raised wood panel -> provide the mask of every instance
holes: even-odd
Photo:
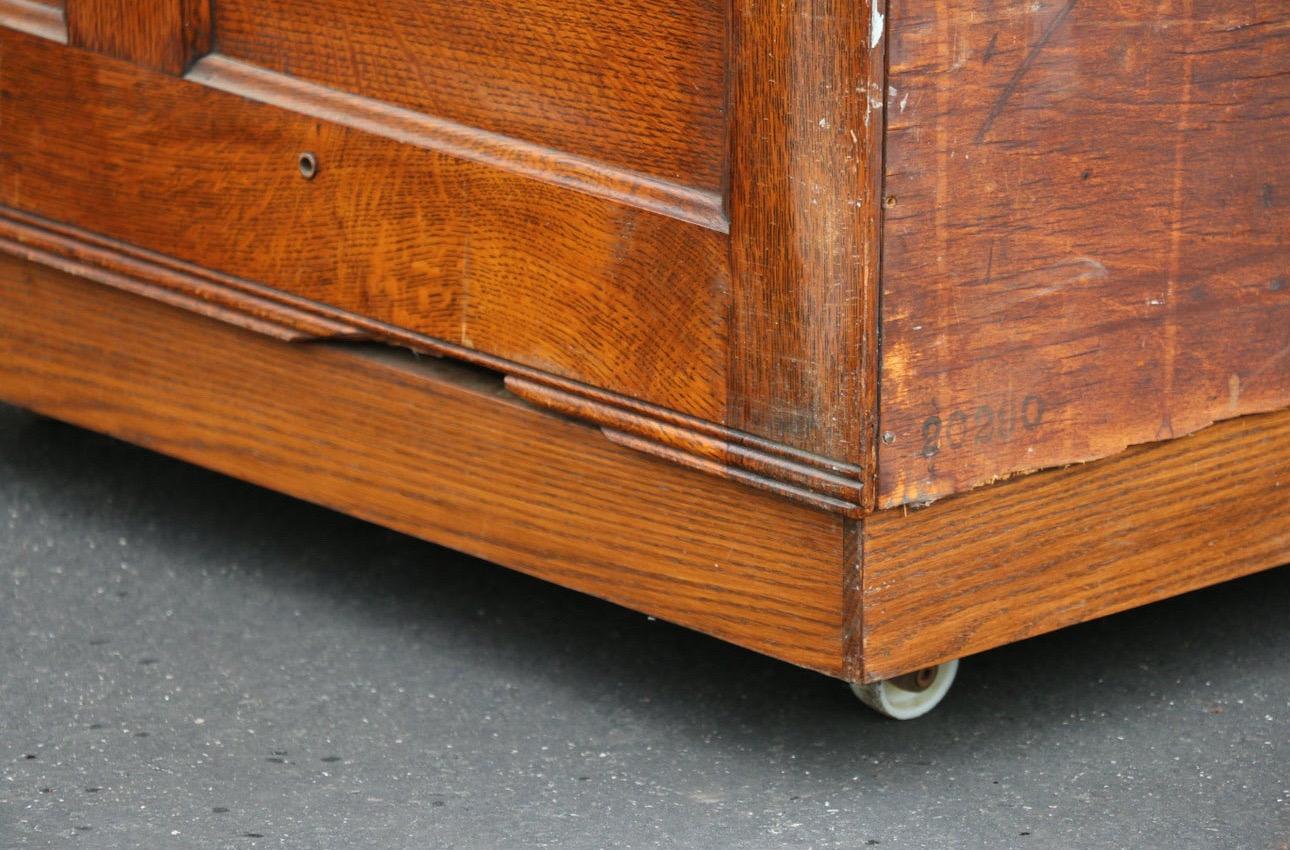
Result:
[[[593,428],[530,407],[506,393],[497,375],[372,347],[285,343],[0,255],[0,398],[594,594],[788,661],[835,675],[841,671],[841,517],[809,509],[612,445]]]
[[[71,45],[129,61],[169,74],[180,74],[198,57],[209,51],[211,44],[211,0],[148,0],[68,0],[66,7],[68,41]]]
[[[264,67],[494,132],[707,189],[720,189],[723,169],[724,0],[386,0],[380,3],[341,0],[223,0],[215,6],[220,52]]]
[[[475,162],[331,124],[5,30],[0,75],[0,203],[452,343],[717,422],[724,420],[725,322],[729,288],[726,236],[704,227]],[[313,180],[303,179],[296,163],[302,151],[315,155],[319,170]]]
[[[890,47],[882,336],[881,428],[890,434],[880,453],[880,502],[885,506],[930,500],[1013,473],[1105,456],[1134,443],[1178,437],[1221,419],[1290,405],[1290,106],[1290,7],[1278,0],[1131,0],[997,0],[906,0],[889,7]]]
[[[1264,569],[1290,562],[1290,410],[1221,423],[1194,435],[1134,449],[1097,462],[1021,477],[915,510],[896,509],[877,512],[863,521],[860,665],[866,680],[896,675]]]
[[[720,192],[695,188],[483,130],[264,69],[219,53],[203,57],[184,77],[191,81],[311,117],[525,176],[568,189],[687,221],[724,233],[728,231],[728,221]]]
[[[881,141],[882,42],[881,17],[867,0],[802,0],[777,4],[738,0],[731,3],[730,66],[730,229],[734,290],[730,321],[729,418],[731,425],[790,446],[872,469],[870,436],[876,389],[875,323],[879,246],[877,226]]]

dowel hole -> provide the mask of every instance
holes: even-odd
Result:
[[[298,158],[298,165],[299,171],[302,177],[307,180],[311,180],[316,176],[318,169],[318,164],[316,155],[311,152],[302,152]]]

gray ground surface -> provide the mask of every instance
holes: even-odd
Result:
[[[966,661],[948,702],[925,720],[900,725],[870,714],[837,683],[580,595],[95,435],[0,405],[0,847],[584,848],[621,847],[750,848],[1287,848],[1290,834],[1290,570],[1283,569],[978,656]]]

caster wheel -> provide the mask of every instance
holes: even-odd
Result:
[[[960,662],[953,660],[940,665],[890,679],[866,684],[856,683],[851,686],[854,693],[864,703],[879,713],[898,720],[914,719],[927,713],[939,704],[952,685]]]

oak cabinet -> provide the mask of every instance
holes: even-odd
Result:
[[[1063,591],[1081,613],[1027,619],[1023,590],[1011,606],[1016,628],[961,626],[924,646],[892,612],[915,620],[936,606],[914,589],[928,560],[971,572],[983,556],[953,535],[996,534],[1004,550],[1031,534],[1085,551],[1057,517],[1030,527],[1016,496],[1066,481],[1084,511],[1104,496],[1142,530],[1148,515],[1134,513],[1158,474],[1159,498],[1181,499],[1163,470],[1185,463],[1196,432],[1240,435],[1233,450],[1273,458],[1224,504],[1255,504],[1290,454],[1281,420],[1290,404],[1290,10],[1283,3],[1198,0],[0,0],[0,249],[11,289],[42,267],[84,279],[42,283],[78,300],[124,298],[115,305],[159,329],[169,321],[230,358],[289,357],[299,371],[351,368],[395,385],[407,377],[369,364],[373,344],[434,355],[484,369],[507,415],[526,410],[579,425],[578,435],[607,454],[579,476],[598,477],[627,457],[667,470],[657,487],[717,486],[759,514],[821,523],[815,544],[835,565],[829,647],[804,654],[741,633],[733,639],[852,679],[879,679],[1217,578],[1144,587],[1139,594],[1103,601],[1077,582]],[[1272,564],[1290,552],[1284,523],[1251,520],[1265,546],[1238,571]],[[198,461],[333,504],[323,483],[318,491],[204,455]],[[593,591],[732,637],[703,618],[597,584]],[[4,392],[12,399],[75,416],[12,372]],[[1141,469],[1139,494],[1099,489],[1099,470]],[[392,525],[462,546],[449,521]],[[904,542],[926,533],[944,545],[913,560]],[[982,512],[973,533],[936,520]],[[966,610],[1002,604],[963,589]],[[69,333],[108,333],[63,315]],[[602,515],[647,511],[630,497]],[[578,476],[555,482],[562,499],[578,491]]]

